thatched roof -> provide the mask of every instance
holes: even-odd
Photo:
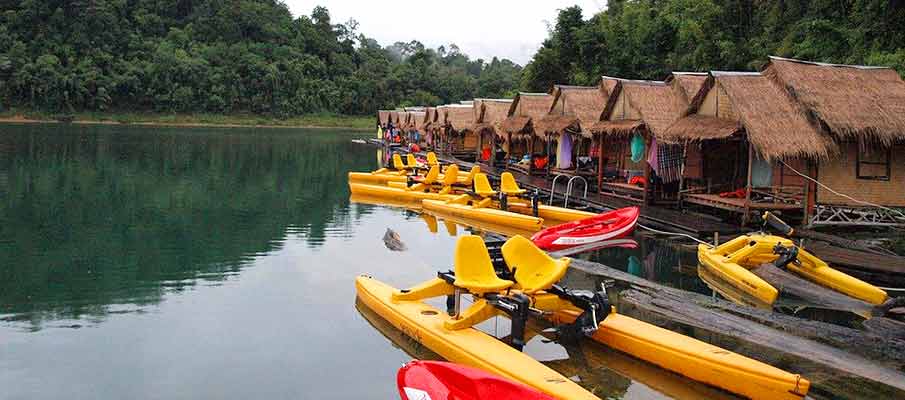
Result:
[[[713,72],[708,79],[713,81],[707,84],[713,90],[718,87],[725,91],[746,133],[748,139],[761,156],[767,159],[805,157],[824,158],[835,150],[835,146],[809,123],[799,107],[793,103],[781,89],[766,77],[757,73],[727,73]]]
[[[553,93],[554,99],[550,112],[540,123],[545,133],[554,134],[568,131],[577,132],[585,131],[590,132],[589,127],[599,121],[608,99],[607,94],[601,86],[587,87],[556,85]]]
[[[604,121],[598,121],[590,127],[590,130],[595,133],[605,134],[612,137],[628,137],[643,127],[644,123],[640,120],[606,120]]]
[[[409,117],[408,128],[411,129],[421,129],[424,123],[426,115],[426,111],[417,111],[409,113]]]
[[[381,126],[382,125],[386,125],[389,121],[390,116],[391,112],[390,110],[379,110],[378,113],[378,120]]]
[[[514,99],[509,112],[509,117],[501,123],[500,130],[513,134],[531,134],[534,129],[533,122],[538,121],[546,115],[551,109],[554,98],[552,95],[543,93],[519,93]]]
[[[672,85],[678,96],[678,100],[684,102],[687,107],[703,87],[709,76],[709,73],[689,72],[674,72],[668,77],[665,82]]]
[[[692,114],[677,121],[658,137],[662,142],[669,143],[681,143],[691,141],[695,141],[719,139],[725,139],[743,130],[739,122],[730,120],[696,114]]]
[[[513,100],[503,99],[477,99],[475,102],[475,131],[481,131],[485,129],[489,129],[496,133],[500,131],[499,126],[508,118],[511,107],[512,109]]]
[[[389,114],[388,119],[389,117],[389,122],[391,122],[395,125],[397,125],[398,117],[398,111],[397,111],[393,110],[395,111],[390,111]]]
[[[608,96],[612,97],[613,93],[615,92],[620,80],[621,79],[607,76],[603,76],[601,80],[601,86],[602,88]]]
[[[450,105],[445,108],[447,115],[447,124],[455,131],[459,132],[474,131],[474,107],[470,105]]]
[[[811,121],[841,141],[864,138],[888,145],[896,141],[905,139],[905,83],[893,69],[887,68],[816,63],[772,57],[763,74],[777,84],[802,107]]]
[[[447,127],[447,106],[443,105],[444,106],[439,106],[435,108],[435,117],[432,126],[433,129],[441,129]]]
[[[432,128],[433,124],[436,119],[436,107],[427,107],[425,110],[425,117],[422,124],[420,128],[426,131]]]

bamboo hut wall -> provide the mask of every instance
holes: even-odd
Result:
[[[845,142],[841,147],[840,155],[825,159],[819,163],[819,181],[839,192],[851,195],[860,200],[888,206],[905,207],[905,194],[901,188],[905,188],[905,145],[901,144],[893,146],[890,161],[890,176],[888,181],[876,180],[858,179],[856,172],[857,155],[859,151],[859,144],[855,142]],[[839,196],[821,187],[817,191],[817,201],[822,204],[839,205],[859,205],[850,200]]]

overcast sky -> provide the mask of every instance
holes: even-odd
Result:
[[[295,16],[310,15],[312,9],[320,4],[330,11],[333,23],[344,23],[352,18],[359,22],[360,32],[386,46],[399,41],[405,42],[417,40],[432,48],[451,43],[457,44],[463,52],[474,58],[482,58],[489,61],[493,56],[510,59],[522,65],[526,64],[547,35],[547,26],[555,21],[557,10],[574,5],[581,6],[587,19],[607,4],[605,0],[457,0],[450,1],[411,0],[284,0]]]

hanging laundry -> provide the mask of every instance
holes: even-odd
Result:
[[[684,157],[684,148],[680,145],[662,144],[654,148],[657,154],[657,168],[654,170],[664,183],[669,183],[679,181],[683,175]]]
[[[562,169],[570,169],[572,166],[572,160],[573,144],[572,140],[571,135],[567,133],[562,133],[559,144],[559,150],[557,154],[557,168]]]
[[[645,147],[645,141],[642,135],[638,134],[635,134],[631,142],[631,158],[634,163],[640,162],[644,159]]]
[[[653,137],[651,144],[651,150],[649,155],[647,161],[653,171],[658,175],[660,175],[660,167],[658,159],[658,149],[656,137]]]

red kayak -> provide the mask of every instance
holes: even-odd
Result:
[[[413,361],[401,367],[396,378],[402,400],[554,400],[554,398],[526,386],[480,370],[451,363],[430,361]]]
[[[629,207],[601,214],[597,216],[556,226],[539,232],[532,237],[532,241],[539,247],[548,251],[558,251],[577,246],[583,246],[598,242],[622,238],[631,235],[635,228],[640,212],[639,207]]]

